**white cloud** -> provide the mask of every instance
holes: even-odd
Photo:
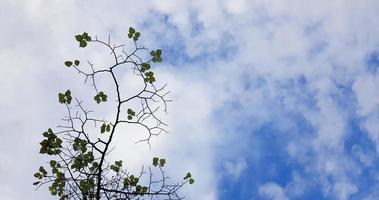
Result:
[[[237,160],[227,161],[224,165],[226,172],[228,175],[233,176],[231,177],[235,180],[239,180],[238,179],[243,172],[248,166],[245,160],[244,159],[241,159]]]
[[[223,148],[213,148],[243,142],[234,135],[241,134],[237,129],[231,134],[225,134],[235,127],[223,127],[222,119],[212,115],[217,110],[222,110],[232,116],[230,125],[243,122],[258,127],[268,121],[280,121],[275,124],[288,131],[295,127],[281,121],[290,121],[285,114],[287,110],[299,113],[314,127],[316,133],[305,133],[292,141],[287,147],[292,160],[299,162],[307,169],[320,175],[322,182],[329,175],[333,177],[331,181],[325,181],[325,195],[332,195],[338,199],[347,199],[358,190],[349,178],[349,174],[359,174],[360,170],[345,154],[343,147],[346,136],[347,121],[353,108],[342,107],[334,97],[339,95],[339,87],[353,85],[353,91],[357,97],[358,109],[356,113],[367,119],[360,125],[367,130],[372,140],[377,142],[379,137],[378,116],[372,113],[377,112],[379,99],[377,75],[366,75],[365,70],[365,59],[378,45],[377,10],[379,6],[377,1],[298,1],[215,1],[153,1],[149,2],[123,1],[106,2],[98,1],[89,2],[39,0],[31,2],[15,1],[4,1],[0,3],[1,26],[6,30],[0,40],[0,62],[1,66],[0,85],[3,96],[0,107],[7,118],[1,122],[0,127],[16,126],[13,130],[1,129],[5,141],[12,141],[16,138],[22,139],[16,144],[24,146],[15,153],[11,146],[2,146],[0,158],[7,161],[2,163],[0,171],[8,174],[13,165],[20,165],[19,161],[13,161],[8,157],[23,157],[37,151],[38,136],[33,135],[33,142],[29,141],[30,133],[40,133],[42,127],[54,126],[63,111],[54,104],[56,92],[69,87],[82,92],[81,83],[78,77],[60,67],[60,63],[69,57],[83,57],[84,53],[76,48],[71,36],[83,30],[104,36],[110,32],[115,39],[124,39],[130,25],[142,26],[145,21],[153,21],[152,28],[146,27],[150,32],[143,32],[147,44],[158,47],[166,42],[174,45],[183,38],[184,50],[190,58],[207,54],[209,58],[193,65],[187,64],[178,69],[166,66],[159,68],[159,78],[168,82],[175,99],[168,117],[172,133],[157,139],[152,151],[167,155],[170,162],[182,164],[177,173],[190,167],[198,177],[196,188],[199,192],[190,192],[191,199],[217,199],[217,178],[214,172],[214,155]],[[10,182],[0,181],[2,193],[20,199],[17,195],[19,183],[16,179]],[[271,189],[279,196],[267,196],[273,199],[287,198],[284,189],[273,183],[269,183],[259,190],[263,196]],[[285,83],[302,77],[307,85],[303,87],[294,84],[295,93],[288,93]],[[165,14],[175,30],[166,30],[162,21],[151,19],[157,17],[151,13]],[[29,168],[19,176],[27,178],[39,160],[37,156],[32,159],[26,157]],[[235,102],[243,108],[238,113],[224,109],[225,103]],[[242,144],[228,150],[227,154],[248,153],[241,149]],[[145,147],[127,146],[137,152],[149,154]],[[235,176],[249,164],[237,162]],[[231,56],[221,59],[216,55],[225,51],[231,52]],[[311,96],[314,102],[310,103],[300,97],[305,94]],[[154,33],[168,36],[154,42]],[[193,33],[195,23],[200,27],[198,33]],[[90,56],[99,57],[102,52],[93,52]],[[312,159],[303,152],[312,152]],[[30,190],[24,192],[32,195],[36,193]],[[137,164],[139,160],[133,156],[133,161]]]
[[[285,189],[284,189],[279,185],[275,183],[266,183],[260,187],[259,190],[259,194],[269,200],[287,200],[290,199],[286,196]]]
[[[356,186],[351,184],[351,183],[342,182],[338,182],[334,185],[333,190],[333,191],[336,195],[336,199],[341,200],[346,200],[350,199],[350,196],[358,191],[357,187]]]
[[[379,92],[377,89],[379,86],[379,75],[362,75],[354,82],[353,89],[356,95],[358,103],[358,113],[363,116],[367,116],[373,112],[377,111],[379,103]]]

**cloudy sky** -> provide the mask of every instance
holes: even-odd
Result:
[[[134,144],[139,138],[138,133],[120,136],[116,141],[117,148],[112,156],[126,160],[132,168],[156,155],[166,157],[171,178],[180,178],[189,169],[197,182],[183,189],[182,193],[189,200],[227,200],[231,199],[256,200],[287,200],[292,199],[373,200],[379,197],[379,0],[319,0],[315,1],[297,0],[157,0],[139,1],[119,0],[115,1],[85,0],[0,0],[0,83],[1,98],[0,143],[0,199],[9,200],[34,199],[51,199],[46,187],[35,191],[32,186],[33,174],[46,159],[38,154],[41,133],[49,127],[56,127],[66,111],[57,102],[57,93],[69,88],[81,98],[91,89],[83,83],[83,77],[64,67],[63,62],[71,58],[85,58],[106,62],[109,55],[95,48],[79,49],[72,36],[85,31],[105,39],[110,34],[116,43],[127,42],[127,30],[131,25],[141,32],[141,43],[150,49],[162,48],[164,62],[153,67],[159,82],[167,83],[173,100],[169,107],[167,119],[170,133],[153,139],[151,151],[146,144]],[[122,74],[124,84],[133,88],[133,80]]]

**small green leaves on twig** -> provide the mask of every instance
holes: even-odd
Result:
[[[100,129],[101,129],[101,133],[110,132],[111,128],[111,125],[109,124],[103,123]]]
[[[45,176],[46,178],[47,172],[41,165],[38,172],[34,174],[34,177],[40,180],[44,178]],[[33,185],[37,185],[42,181],[37,181],[33,183]]]
[[[40,180],[47,175],[47,171],[41,166],[40,165],[39,172],[35,173],[34,176],[36,178]],[[34,185],[36,185],[39,183],[34,183]]]
[[[79,43],[79,47],[83,48],[87,46],[87,42],[90,41],[91,41],[91,37],[87,34],[89,33],[84,32],[83,34],[75,35],[76,42],[77,40]]]
[[[139,185],[136,185],[136,190],[133,192],[138,195],[144,196],[145,192],[146,194],[148,190],[148,187]]]
[[[189,184],[193,184],[194,183],[194,179],[193,179],[191,174],[189,171],[183,179],[184,180],[188,180]]]
[[[161,158],[162,159],[155,157],[153,159],[153,166],[155,166],[155,167],[159,165],[159,167],[164,167],[165,163],[166,165],[166,160]]]
[[[144,82],[152,83],[156,81],[155,76],[154,78],[154,73],[151,71],[147,71],[149,72],[145,72],[145,76],[147,77],[144,78]]]
[[[130,27],[129,30],[128,36],[129,38],[133,38],[134,41],[137,41],[138,40],[140,36],[140,32],[138,32],[132,27]]]
[[[134,115],[135,117],[135,113],[132,109],[128,108],[127,111],[128,116],[127,117],[128,120],[132,120],[133,118]]]
[[[60,199],[65,199],[64,196],[63,195],[65,183],[66,179],[65,181],[64,173],[61,172],[57,169],[61,167],[59,163],[58,164],[55,160],[51,160],[53,161],[50,161],[50,166],[51,164],[53,175],[54,173],[56,177],[52,184],[49,188],[50,191],[53,196],[57,195],[63,197],[63,198]],[[35,173],[34,176],[36,178],[40,180],[47,177],[47,172],[42,166],[39,168],[39,172]],[[38,182],[34,182],[33,185],[37,185],[41,183],[41,181],[36,181]]]
[[[80,154],[77,156],[75,158],[72,165],[71,164],[71,169],[74,169],[79,170],[83,168],[88,166],[88,164],[92,163],[94,160],[94,156],[92,151],[90,151],[85,154]]]
[[[124,179],[124,188],[126,188],[130,186],[136,186],[139,180],[139,178],[134,176],[135,175],[132,175]]]
[[[73,146],[72,144],[74,151],[79,151],[79,150],[83,153],[84,153],[88,150],[87,149],[86,145],[88,144],[87,141],[79,138],[75,138],[74,141]]]
[[[65,61],[65,63],[64,63],[67,67],[71,67],[73,63],[72,61]]]
[[[158,62],[162,62],[162,56],[161,58],[162,52],[162,50],[160,49],[158,49],[154,51],[149,52],[151,53],[149,54],[153,57],[152,60],[154,63]]]
[[[141,70],[139,71],[144,72],[150,70],[151,67],[150,64],[146,63],[142,63],[141,66]]]
[[[56,162],[58,161],[52,160],[50,161],[50,165],[52,169],[52,173],[54,174],[58,174],[59,172],[59,168],[61,168],[61,167],[60,163]]]
[[[156,167],[158,164],[159,158],[155,157],[153,159],[153,165]]]
[[[110,168],[112,170],[117,173],[119,172],[122,167],[122,160],[118,160],[120,161],[115,161],[115,164],[111,165]]]
[[[92,191],[95,186],[95,182],[94,178],[89,178],[91,179],[81,180],[79,183],[81,191],[85,194],[87,194],[91,191]]]
[[[65,174],[61,172],[57,172],[56,174],[56,178],[52,184],[49,188],[50,191],[53,196],[57,195],[61,197],[60,199],[66,199],[66,196],[68,195],[63,195],[66,181],[66,179],[64,175]]]
[[[149,71],[151,68],[150,64],[146,63],[142,63],[141,66],[140,71],[145,75],[144,80],[145,83],[152,83],[156,81],[155,76],[154,78],[154,73],[151,71]]]
[[[102,91],[100,92],[95,96],[94,95],[94,99],[98,104],[102,102],[106,102],[107,100],[107,95],[103,92]]]
[[[123,182],[123,184],[124,188],[133,187],[135,187],[135,191],[132,192],[136,195],[140,195],[143,196],[148,192],[149,188],[145,186],[140,185],[138,184],[139,178],[134,176],[135,175],[131,175],[131,176],[125,178]]]
[[[144,73],[144,82],[147,83],[152,83],[156,81],[155,76],[154,78],[154,73],[151,71],[149,71],[151,68],[150,64],[146,63],[142,63],[141,66],[140,71],[143,75]]]
[[[97,162],[93,162],[91,167],[89,167],[89,170],[92,172],[96,172],[98,168],[98,163]]]
[[[70,67],[74,64],[75,66],[79,66],[80,62],[79,60],[76,60],[72,61],[65,61],[64,65],[65,63],[65,66]]]
[[[47,138],[45,139],[40,143],[41,147],[40,152],[42,154],[55,155],[60,153],[61,152],[60,147],[61,149],[62,140],[56,136],[57,135],[52,132],[52,129],[49,128],[48,131],[44,132],[43,135],[43,136]]]
[[[63,94],[64,93],[60,93],[58,94],[59,102],[63,104],[64,103],[70,104],[72,100],[71,92],[72,91],[68,90]]]

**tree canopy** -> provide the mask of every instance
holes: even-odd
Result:
[[[114,119],[109,120],[97,117],[92,113],[96,111],[87,109],[84,102],[69,89],[58,93],[58,102],[67,108],[67,113],[56,131],[49,127],[43,134],[43,139],[40,143],[40,153],[48,158],[47,166],[40,166],[34,177],[38,180],[32,184],[38,188],[46,184],[52,196],[56,196],[60,199],[81,199],[85,200],[94,199],[183,199],[178,190],[188,183],[193,185],[194,179],[189,171],[182,179],[171,183],[164,169],[166,162],[166,158],[152,157],[151,166],[141,168],[140,172],[136,174],[129,172],[122,160],[109,161],[113,138],[119,133],[118,128],[121,124],[128,125],[136,125],[142,127],[147,134],[137,142],[146,142],[149,146],[151,138],[167,132],[167,125],[160,117],[161,113],[167,113],[167,103],[171,100],[167,98],[166,84],[160,86],[156,84],[156,78],[152,68],[152,64],[162,62],[162,49],[150,50],[138,44],[140,33],[130,26],[128,36],[133,45],[127,49],[125,44],[118,45],[111,43],[110,35],[106,41],[91,36],[86,32],[74,36],[80,49],[92,45],[98,45],[107,49],[115,62],[106,67],[97,67],[91,62],[85,67],[79,59],[71,59],[64,62],[64,66],[71,68],[83,75],[85,82],[91,84],[94,91],[84,95],[93,95],[93,99],[98,106],[108,103],[109,95],[115,95],[116,102],[113,107]],[[143,86],[141,90],[131,96],[125,97],[120,89],[120,79],[117,75],[119,67],[131,67],[134,75],[138,77]],[[97,87],[98,78],[108,77],[113,84],[111,91]],[[109,76],[98,76],[104,74]]]

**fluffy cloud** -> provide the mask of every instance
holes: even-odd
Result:
[[[288,198],[285,193],[285,190],[280,186],[274,183],[267,183],[263,185],[259,188],[259,194],[264,197],[265,197],[270,200],[288,200]]]

